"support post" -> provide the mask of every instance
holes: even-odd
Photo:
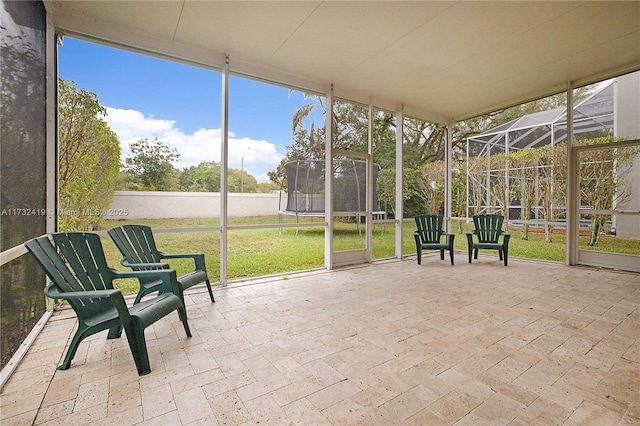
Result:
[[[372,239],[373,229],[373,201],[374,195],[373,190],[374,186],[373,175],[373,126],[374,116],[373,105],[369,102],[368,119],[368,153],[370,157],[366,162],[366,232],[366,261],[371,262],[373,257],[372,253],[373,237]]]
[[[227,263],[228,233],[227,229],[228,219],[228,135],[229,131],[228,126],[229,88],[229,56],[226,54],[225,63],[222,72],[222,92],[221,96],[222,100],[221,115],[221,185],[220,190],[221,194],[220,199],[220,231],[221,235],[220,240],[220,282],[222,286],[227,286],[227,275],[228,267]]]
[[[59,170],[58,113],[58,75],[57,70],[58,42],[62,42],[62,36],[58,37],[55,32],[55,27],[51,14],[46,13],[46,35],[45,39],[46,59],[46,154],[46,173],[45,177],[46,195],[46,221],[45,228],[47,233],[52,233],[58,231],[58,214],[59,186],[58,182]],[[52,314],[55,305],[54,300],[46,297],[46,310]]]
[[[567,84],[567,111],[566,115],[567,119],[567,181],[566,185],[567,189],[567,213],[566,218],[567,222],[566,235],[566,265],[576,265],[578,256],[579,220],[579,205],[580,199],[578,191],[579,189],[579,171],[577,154],[573,149],[573,109],[574,105],[573,94],[573,82],[569,81]]]
[[[332,254],[333,248],[334,211],[333,206],[333,142],[334,135],[333,122],[333,85],[332,83],[326,98],[325,145],[325,218],[327,225],[325,228],[325,267],[330,270],[333,268],[333,258]]]
[[[401,260],[402,256],[403,224],[404,213],[403,206],[403,141],[404,119],[404,106],[402,105],[399,111],[396,112],[396,183],[395,192],[396,196],[395,201],[395,218],[396,222],[395,243],[395,257]]]
[[[444,201],[445,231],[450,233],[452,228],[451,224],[452,210],[452,157],[452,130],[451,125],[447,125],[445,132],[446,137],[445,154],[445,199]]]

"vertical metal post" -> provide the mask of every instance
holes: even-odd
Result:
[[[402,105],[399,111],[396,112],[396,184],[395,191],[396,195],[395,204],[396,205],[395,210],[396,228],[395,237],[395,257],[399,259],[402,258],[403,224],[404,211],[403,208],[403,143],[404,117],[404,106]]]
[[[567,211],[566,218],[567,222],[566,237],[566,265],[576,265],[578,256],[579,220],[579,173],[577,153],[573,150],[573,108],[574,104],[573,95],[573,82],[569,81],[567,84],[567,165]]]
[[[444,203],[445,228],[446,232],[451,232],[452,202],[452,132],[451,125],[447,125],[445,132],[446,141],[445,148],[445,198]]]
[[[503,213],[505,222],[505,230],[508,230],[508,225],[510,213],[510,189],[509,191],[510,183],[510,171],[508,155],[509,155],[509,142],[510,144],[509,136],[509,132],[505,132],[505,169],[504,173],[505,177],[505,189],[504,187],[505,195],[505,204]]]
[[[369,102],[368,119],[368,151],[369,157],[366,162],[366,228],[365,232],[366,236],[366,262],[372,262],[372,247],[373,243],[372,239],[373,229],[373,201],[374,195],[373,190],[374,186],[373,175],[373,161],[372,157],[373,153],[373,124],[374,118],[373,105]]]
[[[58,69],[58,45],[62,40],[62,36],[58,37],[55,33],[54,25],[51,21],[51,15],[47,13],[46,20],[46,67],[46,179],[46,206],[47,210],[46,223],[46,233],[56,232],[58,227],[58,217],[57,213],[58,205],[58,179],[59,163],[58,124],[58,86],[57,81]]]
[[[52,233],[58,231],[58,214],[57,214],[59,195],[58,177],[59,173],[58,114],[58,38],[55,32],[55,27],[50,14],[46,12],[46,34],[45,38],[46,60],[46,152],[45,192],[46,196],[46,218],[45,228],[47,233]],[[46,309],[49,313],[54,311],[54,299],[46,298]]]
[[[334,136],[333,131],[333,105],[334,101],[333,94],[333,85],[332,83],[326,98],[325,131],[325,219],[327,223],[325,230],[325,267],[330,270],[333,268],[333,258],[332,254],[333,246],[333,230],[334,228],[333,201],[333,140]]]
[[[486,165],[485,188],[485,203],[483,207],[487,207],[485,208],[483,213],[493,213],[491,208],[492,200],[490,189],[491,191],[491,179],[490,181],[491,173],[491,147],[489,146],[485,154],[486,156]],[[477,211],[475,214],[481,214],[484,210]]]
[[[228,135],[229,131],[228,126],[229,88],[229,56],[225,55],[225,63],[222,72],[222,87],[221,128],[221,164],[220,197],[220,230],[221,234],[220,241],[220,282],[222,286],[227,286],[227,275],[228,267],[227,263],[228,233],[227,229],[228,219]]]
[[[469,150],[469,138],[466,139],[467,144],[466,149],[466,212],[465,217],[469,219],[470,213],[470,176],[469,157],[470,159]]]

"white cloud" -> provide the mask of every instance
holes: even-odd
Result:
[[[175,126],[175,120],[162,120],[144,116],[140,111],[119,109],[107,107],[107,114],[106,121],[111,129],[118,135],[121,145],[123,159],[129,157],[131,143],[146,138],[150,140],[157,138],[172,148],[176,148],[181,156],[181,160],[173,165],[180,169],[196,165],[204,161],[220,161],[221,155],[221,129],[200,129],[191,134],[187,134]],[[228,149],[229,167],[240,169],[244,162],[244,169],[251,174],[260,182],[268,181],[266,171],[273,170],[278,165],[283,155],[278,152],[275,145],[265,140],[255,140],[248,138],[238,138],[230,131]]]

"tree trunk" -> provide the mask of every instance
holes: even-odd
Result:
[[[549,224],[545,224],[545,242],[550,243],[552,242],[552,236],[553,226]]]

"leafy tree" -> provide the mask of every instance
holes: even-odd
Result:
[[[104,212],[111,202],[120,171],[120,149],[118,137],[108,126],[104,119],[107,110],[100,105],[96,94],[77,87],[76,83],[59,79],[59,191],[60,195],[59,204],[62,213],[59,218],[59,228],[64,231],[98,228]]]
[[[538,173],[538,164],[539,158],[536,154],[535,150],[526,150],[517,151],[510,154],[509,169],[510,186],[508,191],[511,195],[511,199],[519,199],[521,207],[521,219],[527,221],[533,218],[536,201],[536,194],[538,183],[537,179]],[[529,223],[525,222],[522,228],[522,240],[528,240],[529,227]]]
[[[605,149],[583,152],[580,159],[580,204],[595,210],[607,210],[617,207],[622,207],[631,197],[631,190],[625,178],[631,173],[633,163],[640,150],[636,147],[626,147],[614,149]],[[611,219],[611,215],[593,214],[590,219],[590,233],[589,246],[596,246],[607,222]],[[578,141],[578,145],[590,145],[611,143],[622,139],[607,137]]]
[[[258,185],[257,181],[254,176],[250,174],[245,170],[236,169],[230,168],[228,178],[228,188],[229,192],[236,193],[253,193],[257,192]]]
[[[209,162],[202,162],[196,166],[192,166],[183,170],[180,175],[180,189],[184,191],[201,192],[220,192],[221,173],[220,164],[214,161]]]
[[[179,171],[170,163],[180,159],[180,155],[176,148],[172,149],[164,143],[156,138],[151,142],[146,138],[139,140],[131,145],[131,149],[132,155],[125,159],[124,170],[129,180],[137,184],[143,189],[148,189],[158,191],[164,191],[173,189],[176,185],[177,178]]]
[[[203,192],[219,192],[221,187],[221,166],[219,162],[202,162],[196,166],[192,166],[183,170],[180,175],[180,189],[184,191]],[[244,170],[230,168],[228,172],[228,184],[229,192],[238,192],[253,193],[258,192],[258,183],[255,177]]]
[[[274,183],[268,182],[261,182],[257,184],[257,192],[264,193],[272,193],[280,190],[280,186]]]
[[[444,180],[445,174],[443,161],[425,163],[419,170],[421,177],[416,181],[417,193],[422,202],[422,213],[429,214],[435,214],[444,215],[444,200],[445,184]]]
[[[466,217],[467,197],[467,171],[466,162],[458,161],[452,161],[452,215],[455,217]],[[457,220],[458,229],[458,233],[463,233],[463,228],[465,221],[461,220]]]
[[[560,216],[557,212],[559,206],[566,206],[566,188],[567,148],[565,143],[561,145],[541,147],[536,149],[539,153],[541,167],[538,179],[538,200],[542,213],[542,217],[545,222],[545,241],[552,243],[553,227],[549,222],[555,221]]]

